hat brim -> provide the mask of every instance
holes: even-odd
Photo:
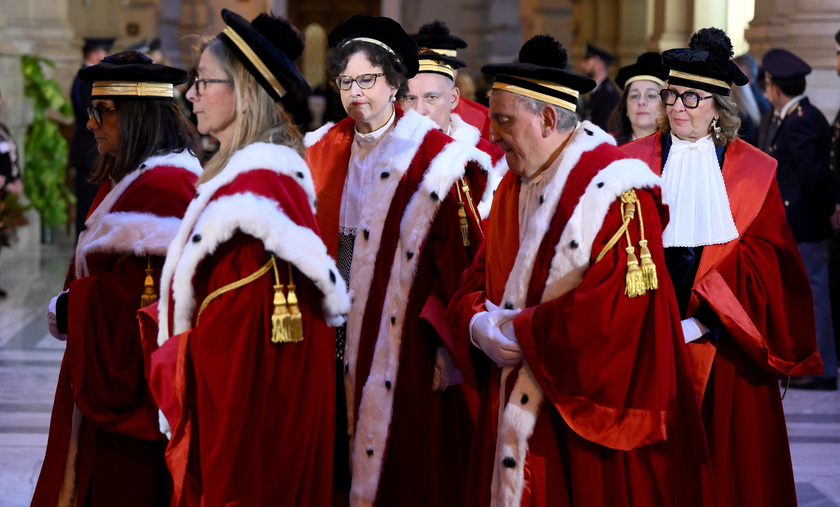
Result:
[[[418,71],[419,66],[417,45],[398,22],[386,17],[375,17],[363,15],[354,15],[331,31],[328,37],[328,43],[330,47],[339,47],[352,39],[362,38],[375,40],[386,46],[396,56],[406,69],[407,73],[405,77],[409,78],[414,77]]]

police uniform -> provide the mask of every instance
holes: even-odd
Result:
[[[608,76],[595,88],[585,103],[585,117],[593,123],[606,130],[610,115],[620,101],[620,95],[616,87]],[[607,67],[614,61],[615,57],[606,51],[596,46],[587,43],[585,59],[594,57],[602,59]]]

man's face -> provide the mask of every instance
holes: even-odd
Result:
[[[537,174],[547,160],[543,148],[544,117],[540,114],[536,114],[523,107],[517,107],[517,96],[512,93],[498,90],[491,92],[489,104],[489,115],[491,119],[491,129],[490,138],[491,142],[498,144],[499,148],[506,153],[506,160],[510,169],[522,177],[528,179]]]
[[[587,56],[581,63],[581,67],[582,73],[586,76],[590,78],[594,78],[597,72],[597,68],[601,61],[598,57],[592,56]]]
[[[764,82],[765,86],[764,94],[770,104],[778,111],[784,106],[784,103],[780,103],[780,99],[781,95],[777,87],[773,85],[769,76],[765,76]]]
[[[408,80],[409,93],[402,99],[401,105],[405,109],[415,109],[419,114],[431,118],[444,132],[448,132],[451,112],[459,100],[458,89],[453,86],[450,79],[442,75],[433,73],[423,72]]]

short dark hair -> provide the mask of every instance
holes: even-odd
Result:
[[[104,154],[100,157],[98,165],[88,180],[92,183],[102,183],[110,177],[117,182],[138,168],[141,163],[153,156],[179,152],[188,150],[199,159],[203,154],[198,133],[194,125],[188,121],[180,109],[174,102],[158,100],[121,100],[114,100],[117,115],[119,144],[116,155]]]
[[[804,76],[800,77],[788,78],[783,79],[777,78],[771,76],[770,80],[772,84],[778,87],[783,94],[789,97],[794,97],[804,93],[806,86],[806,80]]]
[[[401,99],[408,93],[407,78],[408,71],[395,55],[383,48],[373,44],[361,41],[352,41],[344,45],[339,45],[329,50],[327,56],[327,70],[331,78],[335,78],[343,72],[347,65],[349,59],[354,53],[363,52],[371,64],[382,68],[384,76],[389,85],[398,89],[396,98]]]

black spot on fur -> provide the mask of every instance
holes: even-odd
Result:
[[[602,188],[604,186],[604,182],[599,182],[598,184],[597,182],[597,187],[600,188]]]
[[[439,199],[438,193],[434,191],[430,193],[430,198],[435,202],[437,202]]]
[[[369,229],[364,229],[363,233],[365,240],[367,240],[369,239],[370,231]]]
[[[367,455],[369,456],[373,456],[374,452],[375,451],[371,448],[368,448],[366,451]]]
[[[344,372],[345,374],[349,373],[349,364],[345,364],[344,367]]]
[[[391,316],[391,319],[390,320],[392,325],[395,325],[395,316]]]
[[[200,194],[198,193],[196,193],[194,197],[194,200],[197,200],[199,198]]]
[[[336,277],[335,273],[331,270],[329,270],[329,276],[331,283],[335,284],[336,282]]]
[[[521,404],[524,405],[528,403],[529,399],[528,395],[524,393],[521,399]]]
[[[570,243],[570,247],[573,249],[577,249],[579,245],[577,241],[576,240],[572,240]]]
[[[391,389],[392,384],[390,380],[386,380],[385,383],[386,388],[389,390]]]
[[[508,310],[512,310],[513,308],[513,306],[512,302],[506,302],[504,306],[504,308]]]
[[[414,252],[408,251],[406,254],[408,260],[411,260],[414,254]]]
[[[508,468],[515,468],[516,466],[516,460],[512,457],[508,456],[503,459],[502,462],[503,465]]]
[[[298,171],[297,173],[296,171],[296,175],[299,179],[303,179],[304,178],[304,174],[302,172]]]
[[[584,129],[585,133],[590,136],[593,136],[594,134],[591,130],[587,129]]]
[[[390,174],[388,171],[383,171],[380,176],[381,180],[382,178],[383,180],[388,178]]]
[[[201,241],[202,238],[200,234],[195,234],[192,238],[193,243],[197,243]]]
[[[543,204],[545,199],[544,196],[545,195],[540,195],[539,198],[539,204],[541,205]]]

